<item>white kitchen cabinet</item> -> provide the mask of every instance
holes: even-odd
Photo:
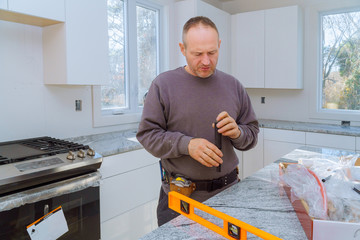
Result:
[[[245,178],[251,175],[255,172],[263,168],[264,166],[264,158],[263,151],[264,147],[263,142],[264,133],[263,128],[260,128],[260,131],[258,135],[258,142],[256,146],[252,149],[243,152],[243,178]]]
[[[156,215],[156,211],[158,200],[155,200],[140,206],[125,213],[117,217],[111,219],[101,224],[101,239],[106,240],[129,240],[140,239],[144,235],[152,231],[157,228],[157,220]]]
[[[30,1],[26,0],[0,0],[0,20],[15,22],[25,24],[38,26],[42,26],[41,27],[60,23],[65,21],[65,13],[64,0],[34,0]]]
[[[356,151],[359,152],[360,152],[360,137],[356,137]]]
[[[300,9],[298,6],[292,6],[288,7],[271,9],[265,11],[265,34],[266,38],[265,43],[265,88],[303,89],[302,70],[302,58],[303,47],[302,38],[302,21]]]
[[[218,29],[221,41],[220,51],[219,56],[217,68],[222,71],[230,73],[230,64],[229,60],[231,53],[230,45],[231,15],[228,13],[211,5],[200,0],[185,0],[183,1],[177,1],[175,4],[175,31],[174,29],[176,47],[175,45],[176,50],[177,49],[174,53],[176,57],[175,63],[176,67],[186,65],[186,61],[179,48],[178,43],[182,42],[182,29],[187,20],[192,17],[199,16],[205,16],[210,18],[216,25]]]
[[[101,231],[102,239],[127,239],[119,236],[126,236],[128,232],[133,232],[134,239],[141,237],[135,234],[144,234],[154,230],[157,226],[156,221],[155,206],[158,199],[161,181],[158,159],[154,157],[145,150],[141,149],[107,157],[104,158],[100,170],[102,177],[100,188],[100,209]],[[118,225],[120,223],[126,222],[126,218],[132,224],[128,226]]]
[[[59,84],[82,85],[102,85],[108,82],[108,72],[109,67],[108,52],[107,2],[95,0],[65,0],[66,23],[44,27],[43,32],[43,48],[44,70],[44,80],[45,84]]]
[[[316,133],[310,132],[306,132],[306,145],[318,147],[324,147],[349,150],[354,151],[355,151],[356,147],[356,140],[354,136],[349,136],[330,134]]]
[[[289,6],[291,7],[278,8],[237,14],[232,16],[232,31],[234,34],[232,38],[232,44],[233,48],[232,55],[232,73],[236,77],[248,88],[265,88],[288,89],[300,89],[303,87],[302,72],[302,51],[303,47],[302,38],[302,24],[301,11],[298,6]]]
[[[265,39],[264,24],[265,24],[264,19],[265,15],[264,11],[256,11],[252,12],[248,12],[234,15],[231,19],[232,39],[233,39],[232,43],[231,65],[232,73],[246,88],[264,88],[265,84],[264,72],[265,70],[264,63],[265,65],[264,56],[264,43]]]
[[[264,166],[274,162],[286,154],[297,148],[305,145],[305,132],[286,130],[276,129],[272,129],[264,128]]]
[[[0,0],[0,11],[2,9],[7,10],[8,8],[7,0]]]
[[[30,0],[8,0],[8,10],[12,11],[25,14],[44,18],[49,19],[61,21],[65,22],[65,11],[64,0],[34,0],[28,1]]]

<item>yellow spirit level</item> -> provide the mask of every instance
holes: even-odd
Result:
[[[273,235],[248,224],[232,217],[219,211],[194,200],[181,194],[174,191],[170,191],[168,195],[169,199],[169,208],[177,212],[202,225],[219,234],[228,239],[232,239],[247,240],[247,231],[263,239],[268,240],[279,240],[281,239]],[[196,208],[223,220],[223,228],[222,228],[211,222],[203,218],[196,214],[194,210]]]

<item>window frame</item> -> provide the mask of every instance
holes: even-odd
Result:
[[[307,44],[307,49],[305,52],[306,57],[305,60],[306,62],[304,70],[305,72],[304,77],[309,79],[309,83],[308,87],[311,88],[309,102],[309,115],[310,119],[330,120],[349,121],[358,121],[360,115],[360,111],[356,110],[332,109],[326,109],[322,108],[322,69],[323,65],[322,60],[322,17],[326,15],[352,11],[360,11],[360,7],[359,3],[351,3],[339,7],[339,4],[335,3],[328,3],[316,5],[309,8],[307,12],[308,16],[308,19],[305,25],[307,27],[305,41]]]
[[[157,45],[158,57],[158,67],[157,71],[160,72],[167,68],[165,60],[169,58],[165,54],[166,43],[165,34],[165,20],[168,16],[165,12],[164,6],[149,0],[139,0],[135,1],[129,0],[124,0],[126,9],[125,14],[126,23],[125,24],[126,38],[125,43],[127,46],[125,49],[125,71],[126,85],[127,83],[126,89],[127,107],[116,110],[101,110],[101,86],[92,86],[93,126],[99,127],[135,123],[140,121],[143,108],[138,105],[138,96],[137,98],[138,91],[137,62],[137,39],[136,6],[147,7],[145,8],[155,9],[159,12],[158,21],[158,41]],[[130,29],[134,29],[131,32]]]

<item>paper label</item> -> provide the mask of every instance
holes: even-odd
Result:
[[[49,213],[36,221],[33,223],[27,226],[27,231],[31,239],[32,240],[55,240],[61,236],[68,231],[68,228],[66,220],[61,206],[59,206],[59,207]]]

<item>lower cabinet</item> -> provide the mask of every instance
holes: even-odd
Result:
[[[157,228],[156,209],[159,192],[161,183],[158,159],[154,157],[145,150],[143,149],[110,156],[104,158],[100,171],[102,174],[102,180],[100,186],[101,240],[124,239],[137,239]]]
[[[280,158],[286,154],[297,148],[305,145],[305,132],[295,131],[290,130],[272,129],[264,128],[264,166],[272,163]]]
[[[257,144],[254,148],[247,151],[242,151],[235,149],[235,152],[239,160],[239,178],[242,179],[247,177],[254,173],[255,171],[259,170],[264,167],[263,154],[263,138],[264,134],[263,132],[264,128],[260,128],[260,131],[258,135],[258,140]]]

